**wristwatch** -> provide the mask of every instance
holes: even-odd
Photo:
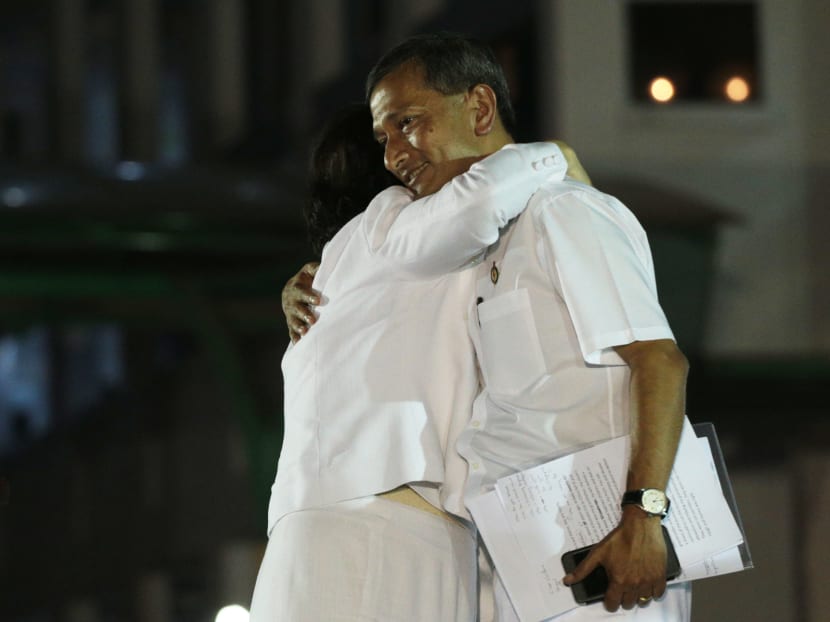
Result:
[[[659,516],[661,519],[666,517],[668,513],[670,502],[664,491],[658,489],[646,488],[647,489],[630,490],[625,492],[622,497],[621,506],[632,505],[638,505],[643,511],[652,516]]]

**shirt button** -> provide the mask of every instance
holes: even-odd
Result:
[[[474,470],[478,470],[480,466],[478,462],[474,462],[473,464],[472,462],[472,469]]]
[[[479,428],[481,424],[480,423],[479,421],[475,420],[471,422],[471,426],[474,428]]]

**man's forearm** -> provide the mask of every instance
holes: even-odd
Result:
[[[670,339],[648,342],[637,342],[616,349],[631,369],[630,389],[631,409],[631,455],[627,479],[627,489],[656,488],[665,490],[672,468],[685,414],[685,391],[688,366],[686,359],[674,343]]]

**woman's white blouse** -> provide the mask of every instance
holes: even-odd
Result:
[[[455,440],[468,421],[478,385],[475,355],[467,333],[466,313],[473,294],[475,271],[462,268],[498,238],[498,230],[519,213],[544,179],[563,179],[567,165],[559,149],[550,142],[506,147],[475,165],[430,197],[413,202],[410,193],[401,187],[389,188],[374,199],[365,212],[348,223],[326,246],[313,286],[325,296],[315,326],[296,344],[289,346],[282,363],[285,391],[283,444],[269,506],[269,532],[285,513],[382,492],[407,483],[423,483],[421,491],[429,500],[461,515],[465,513],[460,495],[467,467],[455,451]]]

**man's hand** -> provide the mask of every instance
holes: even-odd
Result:
[[[609,583],[604,600],[605,607],[612,612],[619,608],[630,609],[638,605],[645,605],[653,598],[660,598],[666,590],[666,562],[667,552],[659,518],[646,515],[639,507],[628,506],[623,509],[623,516],[618,526],[604,538],[576,568],[573,572],[564,578],[564,584],[569,585],[581,581],[599,565],[603,566],[608,576]]]
[[[282,307],[287,323],[289,335],[292,342],[296,343],[317,320],[312,307],[321,304],[321,295],[310,287],[319,265],[316,261],[304,265],[300,271],[287,282],[282,292]]]

